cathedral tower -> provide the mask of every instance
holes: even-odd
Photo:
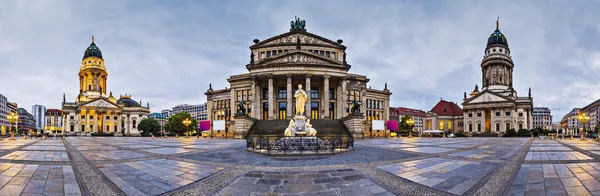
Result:
[[[80,97],[84,99],[92,99],[100,97],[106,97],[107,91],[106,89],[107,83],[106,84],[108,74],[105,68],[104,62],[101,51],[94,43],[94,36],[92,36],[92,42],[89,47],[85,50],[83,58],[81,67],[78,75],[80,83]]]
[[[481,64],[482,72],[482,89],[489,89],[497,92],[506,90],[512,87],[512,76],[514,65],[510,55],[510,51],[506,37],[499,29],[499,20],[496,23],[496,30],[489,36],[484,57]]]

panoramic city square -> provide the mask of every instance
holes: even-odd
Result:
[[[0,2],[0,196],[148,196],[171,195],[252,196],[294,196],[307,195],[342,196],[397,195],[420,196],[438,195],[459,196],[577,196],[600,195],[600,90],[600,38],[600,1],[472,1],[317,0],[275,1],[260,0],[176,1],[115,0],[7,0]]]
[[[0,147],[0,195],[260,195],[596,195],[600,194],[600,143],[588,140],[571,139],[489,138],[393,138],[356,140],[354,150],[335,155],[276,157],[262,155],[247,151],[244,140],[177,138],[124,138],[68,137],[63,140],[3,140]]]

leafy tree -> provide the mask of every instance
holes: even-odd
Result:
[[[140,121],[140,125],[139,123],[138,128],[141,132],[141,135],[144,136],[149,136],[150,134],[151,133],[156,136],[159,134],[160,134],[160,125],[158,121],[154,119],[150,119],[148,118]]]
[[[164,127],[165,130],[169,132],[176,133],[180,135],[185,135],[186,131],[192,133],[198,130],[198,123],[196,119],[191,118],[190,114],[186,112],[182,112],[174,115],[168,118],[168,120]],[[183,122],[186,119],[190,119],[192,122],[187,129]]]
[[[405,131],[411,130],[411,126],[410,126],[406,123],[409,119],[413,118],[409,115],[404,115],[403,118],[402,116],[398,125],[398,130],[407,130]]]
[[[521,129],[518,131],[518,135],[524,137],[522,136],[529,137],[530,135],[531,134],[529,130],[525,129]]]
[[[505,136],[508,137],[513,137],[518,135],[517,131],[514,130],[516,129],[509,129],[508,131],[507,129]]]

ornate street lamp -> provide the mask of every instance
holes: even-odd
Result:
[[[184,119],[182,123],[186,126],[186,131],[187,135],[186,133],[186,138],[190,137],[189,136],[189,131],[188,126],[193,122],[189,119]]]
[[[16,113],[12,112],[8,114],[6,118],[11,123],[9,127],[9,131],[11,135],[9,140],[15,140],[14,136],[14,132],[12,130],[12,124],[15,123],[15,129],[17,129],[16,124],[17,120],[18,122],[19,115]]]
[[[590,119],[590,116],[586,115],[586,113],[582,112],[581,111],[578,115],[578,119],[583,125],[583,132],[585,133],[586,128],[585,125]],[[585,139],[585,137],[582,137],[582,139]]]
[[[406,121],[406,124],[410,126],[411,128],[409,131],[409,138],[412,138],[412,134],[414,122],[413,118],[412,117],[410,118]]]

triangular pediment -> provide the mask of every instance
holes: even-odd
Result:
[[[297,63],[298,64],[320,64],[324,65],[327,64],[332,65],[343,66],[343,63],[332,58],[327,57],[319,55],[315,55],[315,54],[300,50],[296,50],[290,52],[286,54],[274,56],[267,58],[262,61],[257,63],[257,65],[261,65],[278,64],[282,63],[291,64]]]
[[[484,91],[477,95],[476,95],[465,103],[466,104],[486,103],[495,102],[501,102],[512,101],[502,96],[489,91]]]
[[[95,107],[112,108],[119,108],[118,106],[104,99],[100,98],[99,99],[93,100],[81,106],[86,107]]]
[[[303,31],[293,31],[278,35],[255,44],[250,47],[252,49],[271,46],[284,45],[289,45],[298,44],[298,40],[300,43],[300,45],[317,45],[345,49],[344,46],[333,41],[314,34]]]

